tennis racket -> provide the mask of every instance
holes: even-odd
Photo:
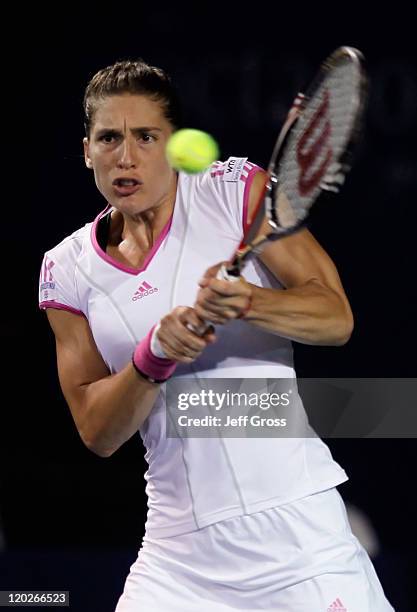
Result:
[[[277,139],[268,168],[265,189],[256,209],[249,227],[229,264],[220,269],[218,277],[229,280],[237,280],[249,258],[259,254],[267,244],[296,232],[304,225],[311,208],[323,191],[339,192],[352,165],[352,151],[359,135],[365,106],[367,86],[363,55],[355,48],[343,46],[335,50],[321,65],[317,74],[305,94],[298,94]],[[271,232],[267,235],[256,236],[266,214]]]

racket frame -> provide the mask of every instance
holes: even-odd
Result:
[[[220,271],[219,277],[230,280],[237,279],[248,260],[255,256],[260,254],[267,243],[272,242],[299,231],[305,225],[307,216],[292,226],[285,228],[280,224],[274,203],[276,200],[279,187],[279,168],[289,137],[300,118],[309,100],[313,98],[327,76],[341,62],[348,59],[356,66],[358,77],[358,86],[354,92],[352,100],[354,120],[345,146],[339,157],[331,162],[337,164],[338,173],[344,176],[351,170],[353,156],[352,151],[357,143],[360,134],[367,96],[368,83],[364,67],[364,56],[357,48],[343,46],[338,48],[322,62],[318,72],[305,93],[297,94],[291,109],[276,141],[267,172],[264,188],[256,207],[252,222],[228,265]],[[271,231],[268,235],[257,236],[258,231],[266,215]],[[323,182],[320,186],[320,191],[339,191],[334,187],[327,187]],[[320,192],[315,201],[321,196]]]

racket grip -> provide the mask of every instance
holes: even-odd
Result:
[[[239,280],[239,276],[240,276],[238,271],[235,273],[229,270],[228,269],[224,263],[220,268],[217,273],[216,278],[220,280],[226,280],[230,282],[235,282]]]
[[[217,273],[216,278],[220,280],[225,280],[231,282],[236,282],[239,278],[239,272],[235,273],[230,272],[225,264],[222,264]],[[210,323],[206,322],[204,329],[199,328],[198,330],[191,324],[187,324],[187,328],[194,333],[202,337],[209,329],[212,325]]]
[[[168,359],[162,348],[162,347],[157,336],[157,333],[160,327],[160,323],[158,323],[154,329],[151,336],[150,345],[150,349],[152,353],[152,354],[159,358],[163,358]]]
[[[187,329],[188,329],[194,333],[201,337],[208,331],[211,326],[212,328],[212,324],[205,322],[205,323],[204,327],[200,327],[197,329],[196,327],[189,323],[186,324]]]

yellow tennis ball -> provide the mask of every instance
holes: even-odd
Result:
[[[173,168],[192,174],[201,172],[211,165],[210,164],[218,158],[219,150],[217,143],[212,136],[205,132],[195,129],[182,129],[173,133],[169,139],[166,148],[166,154],[168,161]]]

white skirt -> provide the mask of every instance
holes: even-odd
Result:
[[[268,510],[222,521],[193,532],[168,538],[150,539],[145,535],[137,560],[132,566],[115,612],[228,612],[242,610],[248,612],[264,610],[274,612],[392,612],[393,608],[386,599],[369,557],[351,531],[344,504],[337,490],[332,489]]]

